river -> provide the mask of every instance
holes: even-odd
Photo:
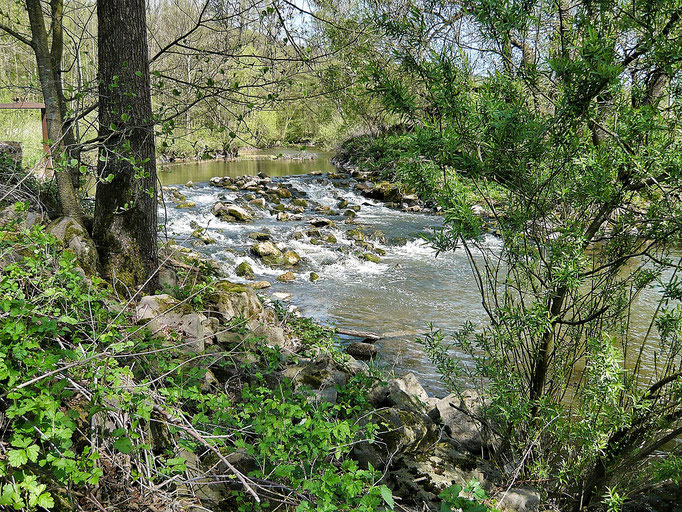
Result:
[[[160,181],[165,186],[174,186],[197,206],[187,209],[175,209],[172,203],[160,211],[161,220],[167,215],[166,229],[168,236],[188,245],[196,223],[207,230],[216,244],[194,246],[197,250],[216,259],[234,282],[246,282],[235,274],[235,267],[244,260],[251,265],[258,279],[272,282],[272,287],[260,291],[266,295],[278,292],[292,293],[289,301],[303,314],[328,325],[387,334],[377,345],[380,356],[378,363],[393,368],[398,375],[410,371],[416,373],[429,393],[442,395],[445,391],[435,369],[415,339],[429,329],[429,324],[446,332],[454,331],[467,321],[480,326],[486,319],[465,252],[437,253],[419,236],[443,225],[440,217],[429,213],[407,213],[388,208],[379,202],[368,199],[347,186],[347,180],[331,180],[325,175],[310,175],[336,171],[324,152],[313,160],[270,159],[281,152],[276,150],[253,154],[243,159],[166,165],[160,167]],[[309,203],[302,220],[282,222],[266,210],[259,213],[253,222],[245,224],[225,222],[212,215],[212,207],[221,197],[229,202],[242,193],[209,186],[208,180],[215,176],[255,175],[261,172],[301,192]],[[348,250],[352,243],[347,237],[347,231],[357,226],[344,224],[341,216],[334,217],[336,228],[324,230],[334,235],[336,243],[315,244],[308,235],[298,239],[291,237],[310,228],[309,219],[320,214],[315,207],[337,208],[340,200],[359,208],[355,222],[370,230],[380,230],[385,236],[385,241],[372,243],[386,253],[378,263],[363,260]],[[296,251],[303,259],[294,270],[296,281],[281,284],[274,279],[284,271],[266,266],[248,252],[254,242],[247,234],[268,231],[279,249]],[[655,292],[642,294],[633,317],[643,336],[659,296]],[[490,235],[484,242],[493,248],[500,245],[500,241]],[[314,283],[309,280],[310,271],[319,274],[320,279]],[[645,357],[645,365],[654,364],[651,358]],[[191,179],[193,187],[183,185]],[[351,339],[341,336],[343,343]]]

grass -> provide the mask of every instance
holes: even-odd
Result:
[[[8,141],[16,141],[21,143],[23,152],[23,165],[27,167],[32,167],[43,158],[42,133],[42,129],[40,111],[36,110],[0,110],[0,133],[2,133],[2,139]]]

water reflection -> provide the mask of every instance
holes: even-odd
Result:
[[[304,154],[292,150],[276,149],[250,153],[233,160],[212,160],[166,164],[158,165],[158,174],[161,184],[165,186],[185,184],[189,181],[198,182],[206,181],[215,176],[228,176],[255,175],[261,172],[269,176],[282,176],[306,174],[316,171],[331,172],[336,168],[328,162],[332,153],[306,151],[307,155],[313,153],[317,158],[309,159],[290,159],[291,155],[296,157]],[[280,154],[284,155],[284,158],[273,158]]]

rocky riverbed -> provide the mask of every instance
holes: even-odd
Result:
[[[215,260],[233,281],[257,286],[263,294],[283,302],[320,322],[353,331],[375,331],[382,336],[373,346],[361,345],[363,338],[342,335],[342,341],[357,357],[375,356],[386,365],[396,366],[399,374],[409,371],[416,373],[429,392],[441,394],[445,392],[436,372],[414,339],[428,330],[427,323],[431,322],[438,327],[456,329],[464,318],[475,323],[485,321],[477,290],[470,276],[466,254],[459,251],[439,256],[420,236],[442,227],[442,218],[422,203],[409,191],[360,173],[314,172],[304,175],[281,177],[258,175],[213,178],[210,182],[199,182],[165,188],[163,194],[169,201],[159,216],[166,217],[167,236]],[[498,244],[491,235],[486,243]]]

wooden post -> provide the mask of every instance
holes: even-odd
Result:
[[[46,113],[46,109],[44,106],[41,110],[41,122],[42,126],[43,146],[44,152],[46,156],[51,157],[51,153],[50,149],[48,132],[47,125]]]

